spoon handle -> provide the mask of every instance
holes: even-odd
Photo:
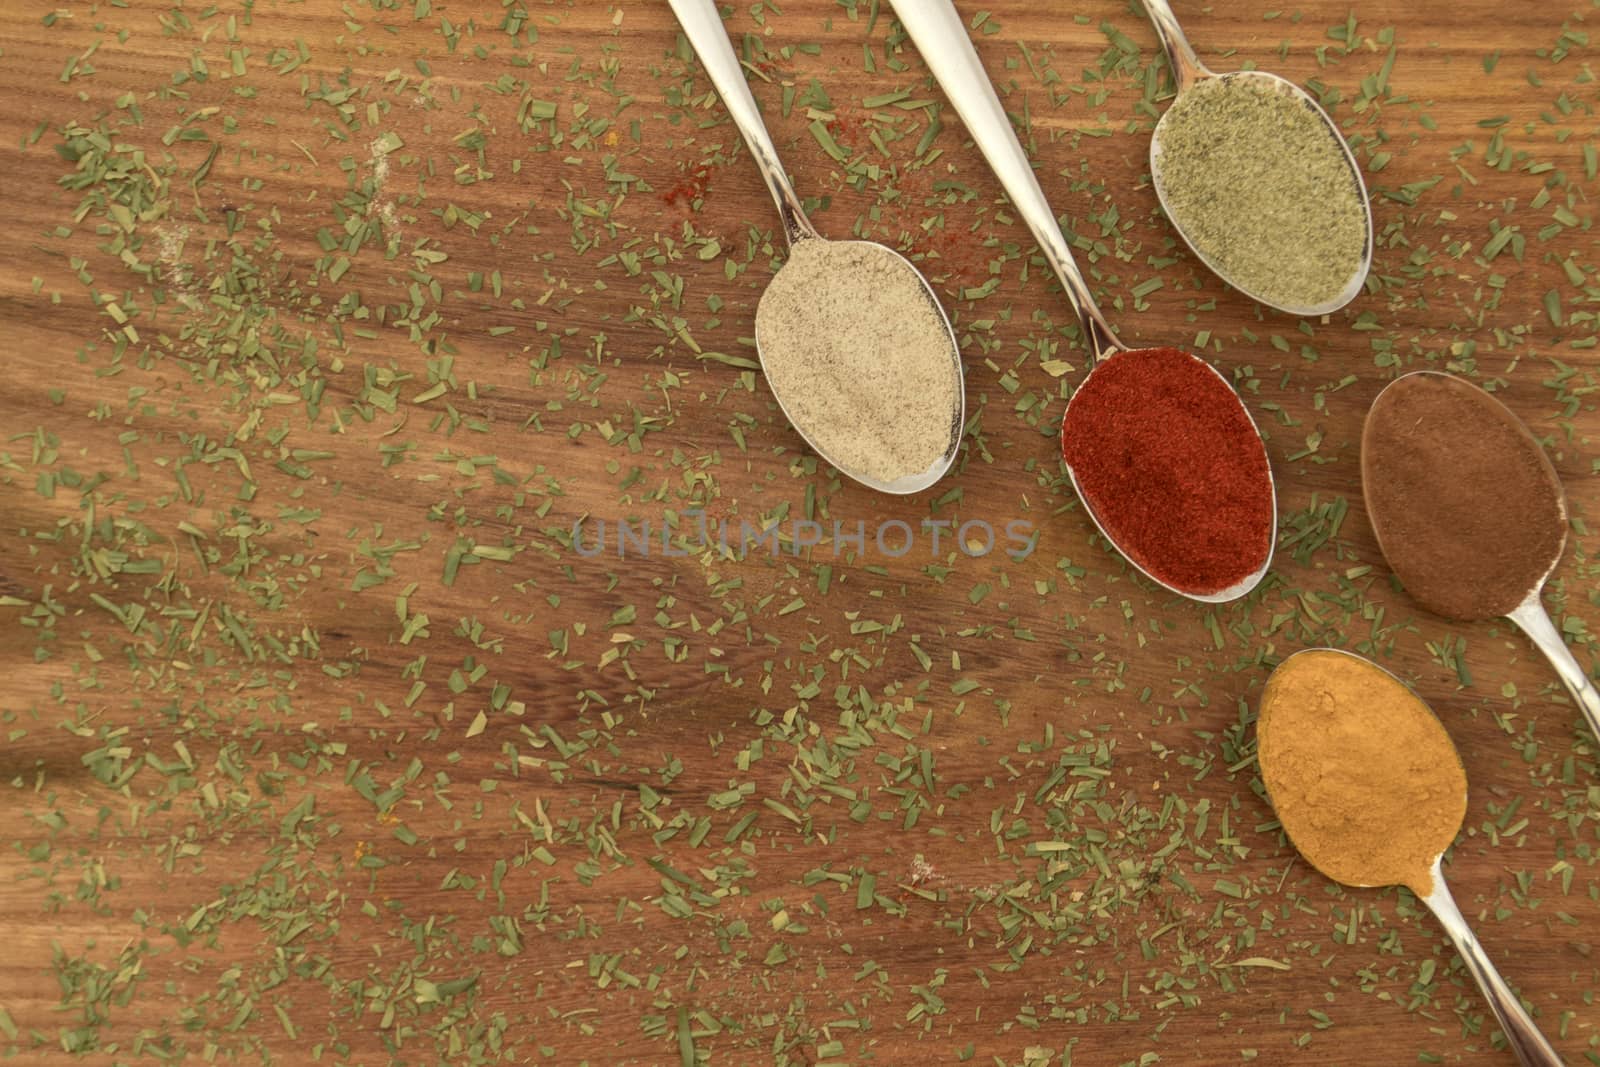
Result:
[[[890,0],[899,22],[906,30],[1036,240],[1067,293],[1087,338],[1092,355],[1097,358],[1125,349],[1095,304],[1090,288],[1080,272],[1008,116],[984,68],[952,0]]]
[[[790,245],[800,238],[819,236],[805,215],[802,203],[785,172],[750,89],[739,60],[730,43],[715,0],[669,0],[670,5],[692,47],[748,147],[777,206],[786,237]]]
[[[1433,889],[1423,900],[1436,917],[1472,975],[1505,1034],[1508,1045],[1523,1067],[1564,1067],[1563,1062],[1522,1006],[1519,999],[1497,970],[1454,902],[1443,879],[1440,859],[1435,859],[1432,869]]]
[[[1189,42],[1167,0],[1142,0],[1173,73],[1177,92],[1182,93],[1199,80],[1211,76],[1211,72],[1200,60]]]
[[[1600,739],[1600,695],[1582,667],[1572,654],[1544,608],[1539,591],[1537,587],[1508,617],[1520,627],[1549,660],[1570,694],[1578,705],[1593,735]]]

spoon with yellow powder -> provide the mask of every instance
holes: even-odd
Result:
[[[1332,880],[1358,887],[1404,884],[1434,913],[1480,988],[1520,1062],[1528,1067],[1559,1067],[1561,1061],[1490,960],[1454,902],[1442,877],[1442,856],[1462,827],[1467,803],[1466,775],[1451,739],[1427,705],[1394,676],[1369,661],[1339,650],[1320,648],[1301,651],[1285,659],[1269,678],[1261,699],[1257,727],[1259,765],[1265,787],[1286,834],[1306,860]]]
[[[813,226],[783,168],[713,0],[669,0],[675,15],[751,154],[777,206],[790,253],[759,302],[754,329],[764,374],[784,415],[812,449],[842,473],[871,488],[900,495],[921,491],[940,479],[955,460],[965,421],[963,370],[956,338],[938,299],[920,273],[896,251],[871,241],[826,241]]]
[[[1302,88],[1283,78],[1263,71],[1212,72],[1199,60],[1166,0],[1142,0],[1174,73],[1178,96],[1156,125],[1149,150],[1153,183],[1164,212],[1192,250],[1218,276],[1253,299],[1292,314],[1310,317],[1338,310],[1360,293],[1371,267],[1373,246],[1371,209],[1362,175],[1350,148],[1330,116]]]

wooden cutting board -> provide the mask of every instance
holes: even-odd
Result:
[[[1154,590],[1089,532],[1055,452],[1061,408],[1086,368],[1063,297],[919,60],[872,0],[734,4],[728,23],[787,165],[825,235],[877,238],[909,253],[929,274],[963,338],[970,422],[959,466],[931,492],[889,499],[840,480],[785,425],[753,359],[752,310],[784,250],[756,172],[661,2],[124,2],[0,9],[6,382],[0,400],[0,649],[4,858],[0,860],[0,1060],[17,1063],[645,1063],[1506,1064],[1485,1006],[1429,916],[1404,891],[1340,890],[1300,862],[1278,831],[1254,770],[1253,707],[1270,666],[1308,644],[1361,650],[1416,684],[1461,747],[1472,789],[1466,827],[1446,868],[1462,908],[1570,1064],[1598,1059],[1595,746],[1550,671],[1509,625],[1450,626],[1418,610],[1389,577],[1361,509],[1357,429],[1376,390],[1406,368],[1451,368],[1490,386],[1543,437],[1572,497],[1573,539],[1548,600],[1585,664],[1594,658],[1596,143],[1592,7],[1487,2],[1180,6],[1198,50],[1217,68],[1259,65],[1315,87],[1355,142],[1373,194],[1379,248],[1369,292],[1323,322],[1261,310],[1203,273],[1159,216],[1145,166],[1149,130],[1166,102],[1165,69],[1140,11],[1119,2],[961,4],[1105,309],[1129,341],[1191,345],[1232,376],[1270,438],[1283,530],[1272,579],[1248,601],[1207,611]]]

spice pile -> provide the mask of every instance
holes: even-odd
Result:
[[[1448,375],[1425,372],[1400,377],[1383,390],[1367,416],[1361,443],[1363,487],[1369,515],[1385,557],[1411,596],[1435,613],[1462,621],[1508,615],[1543,579],[1560,558],[1567,528],[1562,486],[1538,442],[1502,403],[1470,383]]]
[[[962,384],[955,341],[930,291],[915,270],[893,251],[873,243],[809,238],[796,241],[788,260],[771,281],[757,308],[755,331],[765,376],[793,424],[830,463],[847,473],[883,483],[926,473],[943,459],[960,429]]]
[[[1152,177],[1171,221],[1189,243],[1223,279],[1262,301],[1292,310],[1322,308],[1339,301],[1363,267],[1370,235],[1363,191],[1338,136],[1321,115],[1276,78],[1246,73],[1203,79],[1177,98],[1160,121],[1151,147]]]
[[[1467,793],[1465,773],[1448,734],[1426,704],[1393,676],[1363,659],[1333,650],[1313,649],[1290,656],[1272,673],[1261,699],[1258,722],[1258,756],[1264,784],[1285,832],[1303,856],[1322,873],[1339,882],[1360,886],[1405,885],[1422,897],[1432,890],[1431,864],[1452,842],[1465,816]]]
[[[1062,428],[1062,450],[1081,495],[1099,523],[1129,559],[1158,580],[1189,594],[1212,595],[1238,585],[1265,567],[1272,551],[1275,504],[1267,456],[1256,429],[1234,391],[1203,361],[1175,348],[1124,351],[1103,362],[1075,392]]]

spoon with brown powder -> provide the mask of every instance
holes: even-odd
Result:
[[[750,151],[777,206],[790,253],[757,304],[755,341],[766,380],[786,418],[812,449],[842,473],[872,489],[907,495],[928,488],[948,471],[957,455],[965,421],[963,370],[955,334],[931,287],[913,265],[892,249],[871,241],[827,241],[813,226],[783,168],[713,0],[670,0],[670,6]]]
[[[1594,734],[1600,738],[1600,695],[1543,607],[1541,591],[1563,555],[1568,523],[1565,498],[1558,476],[1540,444],[1517,417],[1495,398],[1462,378],[1424,370],[1399,377],[1380,392],[1366,418],[1361,447],[1363,489],[1367,510],[1382,552],[1409,594],[1426,608],[1447,618],[1470,622],[1504,616],[1520,627],[1551,662]]]
[[[1527,1067],[1558,1067],[1562,1062],[1491,961],[1451,897],[1442,874],[1442,856],[1461,829],[1467,806],[1467,781],[1459,756],[1447,732],[1426,704],[1394,676],[1366,659],[1333,648],[1301,650],[1284,660],[1271,675],[1261,697],[1257,726],[1258,761],[1265,788],[1284,831],[1304,858],[1328,878],[1357,888],[1400,884],[1411,890],[1435,915],[1480,988],[1519,1061]]]

